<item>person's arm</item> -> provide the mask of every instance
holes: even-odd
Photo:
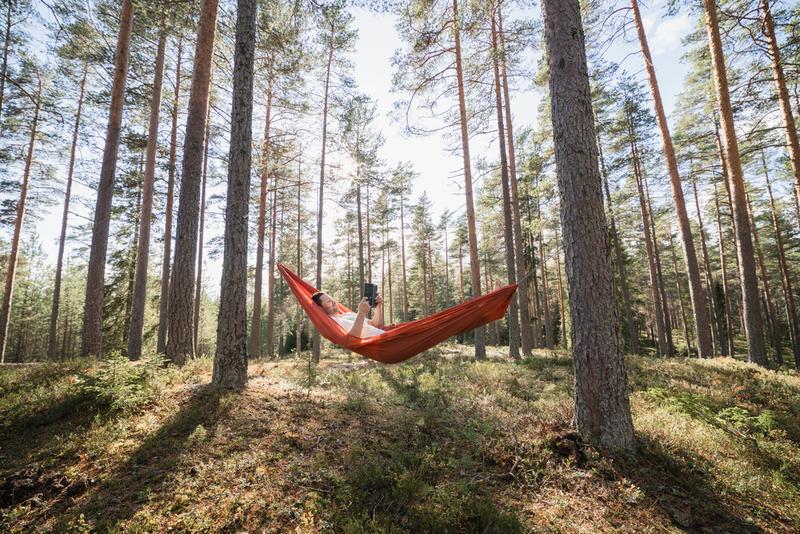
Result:
[[[375,300],[376,305],[374,318],[368,321],[368,323],[373,326],[381,329],[384,325],[383,310],[383,302],[382,295],[378,294]]]
[[[357,337],[362,338],[362,332],[365,320],[370,308],[369,303],[366,297],[365,297],[359,302],[357,316],[355,321],[349,333],[351,335]]]

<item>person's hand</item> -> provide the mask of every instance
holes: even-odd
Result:
[[[381,305],[383,303],[383,299],[380,293],[378,293],[375,298],[375,306]]]
[[[364,296],[359,303],[358,306],[358,313],[363,315],[367,315],[369,313],[370,307],[368,299]]]

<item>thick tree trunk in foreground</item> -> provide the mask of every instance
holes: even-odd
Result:
[[[109,232],[115,174],[120,136],[128,66],[129,52],[134,10],[132,0],[124,0],[115,55],[114,75],[111,91],[111,99],[104,151],[97,194],[88,267],[84,309],[81,356],[91,355],[102,356],[102,313],[104,293],[104,278]]]
[[[150,240],[150,235],[154,188],[154,180],[158,140],[158,132],[167,35],[166,27],[162,24],[157,49],[146,154],[146,159],[142,190],[142,205],[141,209],[135,268],[131,318],[127,341],[127,355],[129,359],[136,360],[140,358],[142,345],[142,335],[144,323],[144,313],[146,298]]]
[[[492,15],[491,26],[492,46],[495,51],[493,64],[499,143],[502,190],[503,200],[504,226],[505,259],[509,285],[516,283],[516,262],[514,244],[514,225],[512,217],[513,210],[509,182],[509,175],[505,143],[506,135],[504,122],[498,59],[498,47],[495,17]],[[511,301],[508,312],[509,354],[514,360],[519,358],[520,329],[517,294],[515,294]],[[528,329],[528,324],[523,326]]]
[[[26,211],[26,204],[32,164],[39,121],[42,85],[40,78],[34,104],[34,112],[29,143],[24,168],[12,239],[8,260],[2,303],[0,307],[0,363],[5,363],[5,351],[8,331],[10,311],[12,301],[19,250],[20,239]]]
[[[251,358],[261,358],[261,326],[263,275],[264,251],[264,243],[266,232],[266,209],[269,175],[270,139],[272,103],[273,97],[271,79],[272,74],[270,65],[267,75],[269,79],[267,92],[264,137],[262,148],[262,158],[257,229],[256,254],[253,305],[253,312],[251,326],[251,343],[250,354]]]
[[[561,220],[564,238],[572,323],[572,341],[575,370],[575,417],[578,430],[601,448],[628,450],[634,449],[634,438],[626,375],[618,326],[618,314],[614,295],[613,278],[598,167],[594,127],[579,0],[543,0],[543,7],[549,71],[549,80],[556,163],[561,203]]]
[[[769,4],[769,0],[761,0],[760,3],[764,16],[762,29],[769,42],[769,54],[771,59],[773,74],[785,129],[788,153],[795,182],[795,201],[800,207],[800,142],[790,100],[775,30],[774,23]]]
[[[475,214],[474,210],[471,165],[469,142],[468,125],[461,51],[460,27],[461,23],[458,10],[458,0],[453,0],[454,39],[455,43],[454,48],[457,82],[462,151],[464,172],[466,205],[470,259],[470,265],[473,294],[473,298],[481,295],[481,282]],[[475,357],[479,360],[485,359],[486,355],[485,348],[485,327],[481,326],[475,329]]]
[[[70,151],[70,155],[65,192],[58,252],[55,275],[48,341],[48,359],[53,360],[57,357],[57,328],[60,300],[64,253],[68,223],[68,219],[76,156],[77,145],[85,93],[85,86],[88,70],[88,64],[86,61],[83,66],[83,73],[79,88],[79,95]]]
[[[744,328],[748,345],[748,357],[751,362],[761,365],[767,364],[763,335],[763,328],[751,231],[747,215],[744,182],[729,92],[725,62],[717,17],[717,8],[715,0],[704,0],[707,29],[723,137],[723,145],[729,169],[729,178],[732,194],[736,236],[737,254],[739,259],[745,321]]]
[[[256,33],[256,0],[238,0],[234,61],[229,162],[224,242],[224,251],[217,333],[217,343],[212,375],[212,384],[226,388],[243,388],[247,381],[247,256],[249,196],[251,165],[254,56]]]
[[[506,130],[508,151],[509,177],[511,189],[511,202],[514,233],[514,250],[518,289],[521,345],[523,355],[530,356],[533,345],[530,313],[529,309],[528,280],[525,276],[526,272],[524,252],[524,238],[521,223],[515,149],[515,145],[506,57],[501,5],[498,5],[498,31],[501,59],[503,94],[505,105]]]
[[[665,159],[667,164],[684,255],[686,272],[689,283],[689,290],[700,357],[712,357],[713,348],[704,292],[701,282],[699,268],[686,206],[674,148],[649,47],[640,14],[637,0],[631,0],[631,4],[643,57],[656,113],[656,117],[663,143]]]
[[[168,169],[168,179],[165,215],[164,242],[162,258],[162,266],[157,337],[157,354],[163,354],[166,349],[166,345],[168,318],[169,286],[171,259],[172,228],[176,163],[177,155],[177,129],[181,78],[182,40],[179,40],[178,46],[175,79],[175,95],[173,103],[171,117],[172,117]]]
[[[203,156],[206,129],[205,124],[209,102],[209,91],[217,15],[218,0],[204,0],[199,24],[185,134],[174,256],[169,293],[168,341],[165,354],[174,363],[181,365],[190,357],[194,357],[193,328],[193,307],[198,228],[198,222]]]

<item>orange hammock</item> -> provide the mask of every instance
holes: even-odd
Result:
[[[386,333],[364,339],[353,336],[348,333],[320,307],[310,299],[317,290],[279,262],[278,268],[300,304],[322,336],[337,345],[382,363],[398,363],[410,358],[430,348],[452,336],[474,329],[503,317],[518,285],[509,285],[482,296],[467,301],[445,310],[415,321],[386,326],[382,328]],[[349,309],[339,304],[341,312],[349,312]]]

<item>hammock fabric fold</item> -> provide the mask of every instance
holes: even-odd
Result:
[[[482,296],[467,301],[419,320],[382,327],[386,332],[377,336],[362,339],[349,334],[319,306],[314,303],[310,296],[319,291],[283,265],[279,263],[277,268],[293,292],[296,298],[322,336],[335,344],[381,363],[400,363],[436,345],[449,338],[502,318],[518,285],[509,285]],[[347,312],[351,310],[339,304],[340,311]]]

